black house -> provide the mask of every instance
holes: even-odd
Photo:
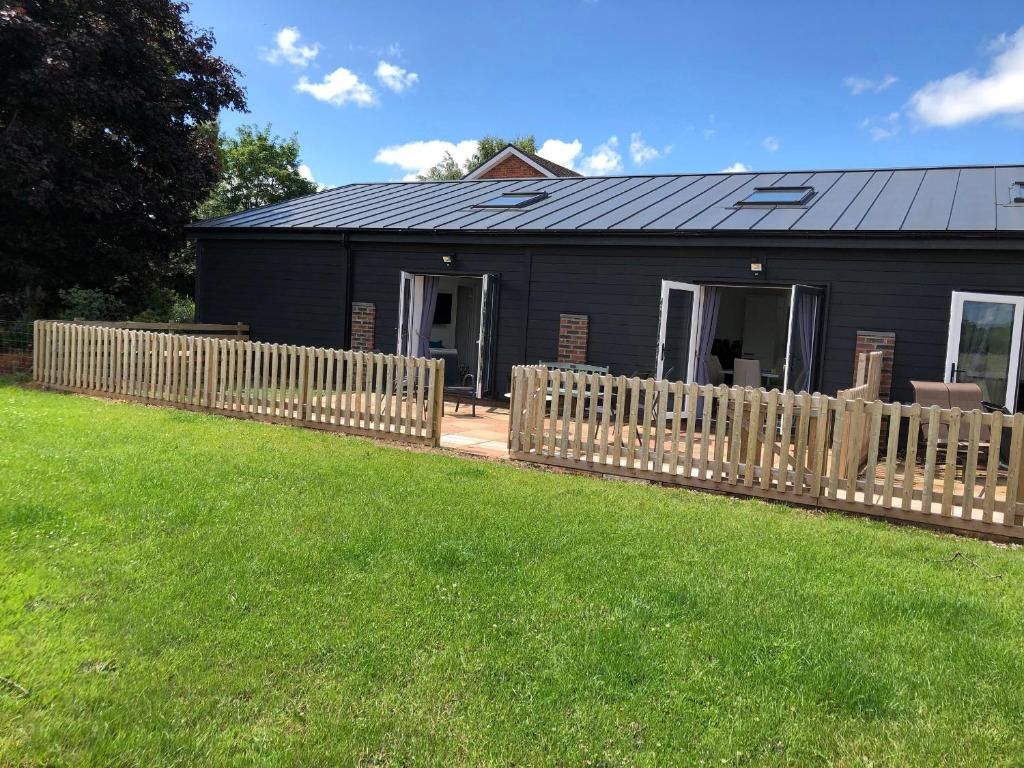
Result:
[[[447,355],[476,377],[483,396],[502,397],[514,364],[561,359],[610,366],[612,373],[727,383],[738,359],[767,386],[832,393],[852,382],[856,350],[877,347],[891,350],[891,398],[909,400],[911,379],[978,381],[986,400],[1018,408],[1024,289],[1024,166],[969,167],[605,177],[563,177],[351,184],[313,195],[192,225],[198,248],[197,313],[202,322],[248,322],[254,339],[309,345]]]

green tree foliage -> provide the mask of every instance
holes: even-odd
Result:
[[[220,177],[220,161],[215,132],[209,128],[224,108],[246,109],[238,70],[213,53],[214,39],[211,33],[195,29],[186,19],[188,4],[172,0],[22,0],[3,4],[0,14],[0,221],[0,303],[36,314],[55,309],[61,290],[76,286],[108,292],[131,309],[141,307],[155,287],[165,283],[183,244],[183,229]]]
[[[429,169],[425,174],[421,174],[416,177],[421,181],[436,181],[457,180],[461,178],[465,173],[449,152],[445,152],[441,161]]]
[[[494,136],[486,136],[477,141],[477,148],[475,152],[463,167],[458,164],[449,152],[445,153],[441,161],[429,169],[426,173],[418,175],[418,180],[425,181],[458,180],[492,158],[510,144],[528,153],[535,154],[536,150],[535,135],[530,135],[507,139]]]
[[[296,134],[287,139],[272,135],[270,125],[261,129],[254,125],[243,125],[238,128],[235,137],[220,136],[219,151],[223,170],[220,180],[207,200],[198,209],[196,218],[205,219],[249,209],[317,191],[317,184],[301,176],[299,172],[299,144]]]

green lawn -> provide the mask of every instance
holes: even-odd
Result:
[[[0,676],[0,765],[851,765],[1018,765],[1024,762],[1024,562],[1021,550],[870,521],[636,484],[577,477],[385,447],[361,439],[0,386]]]

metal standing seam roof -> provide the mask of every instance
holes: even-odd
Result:
[[[589,177],[549,179],[355,183],[260,208],[195,223],[192,229],[291,229],[392,231],[535,232],[693,232],[916,233],[961,232],[998,233],[1024,232],[1024,204],[1012,203],[1012,187],[1024,179],[1024,165],[852,170]],[[815,192],[805,206],[741,206],[736,204],[758,187],[811,186]],[[474,208],[501,193],[543,191],[548,196],[534,205],[512,210]]]

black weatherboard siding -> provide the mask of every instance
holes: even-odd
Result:
[[[351,245],[351,301],[372,302],[377,308],[376,346],[389,353],[396,348],[400,272],[443,273],[442,255],[455,255],[454,273],[498,273],[501,279],[495,395],[502,395],[514,364],[556,359],[559,314],[578,313],[590,316],[588,358],[591,363],[608,364],[617,375],[654,372],[661,279],[704,283],[809,284],[828,289],[822,365],[817,386],[829,394],[852,383],[857,330],[896,332],[893,398],[909,400],[909,379],[939,379],[943,373],[952,290],[1024,294],[1024,255],[1020,248],[927,248],[881,246],[877,248],[746,245],[724,246],[560,245],[556,242],[526,246],[443,243],[362,242]],[[201,239],[200,304],[203,321],[250,322],[254,338],[293,343],[339,346],[348,312],[345,296],[344,252],[338,243],[303,242],[298,234],[286,241]],[[764,264],[764,278],[751,281],[750,262]]]
[[[202,322],[221,323],[248,322],[252,340],[341,348],[348,343],[349,312],[347,290],[347,259],[340,237],[334,241],[310,240],[199,239],[197,319]]]

